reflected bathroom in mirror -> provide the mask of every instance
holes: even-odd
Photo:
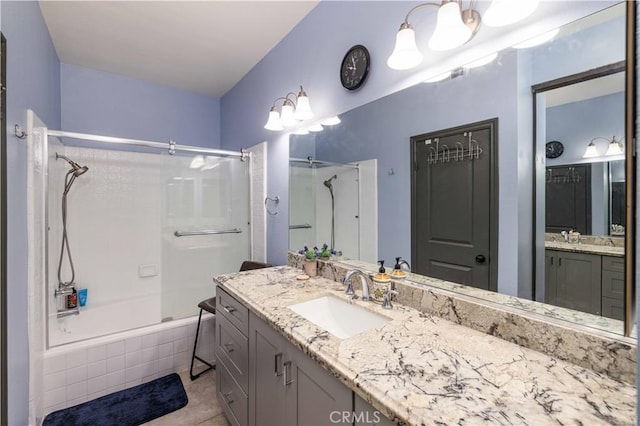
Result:
[[[592,139],[599,137],[621,141],[626,152],[624,87],[610,88],[625,80],[625,5],[623,1],[562,27],[555,38],[541,45],[521,49],[509,48],[500,51],[494,61],[474,69],[462,67],[445,80],[418,84],[340,114],[341,123],[316,133],[290,136],[290,156],[294,159],[312,159],[338,166],[359,164],[363,159],[376,161],[375,185],[376,203],[367,208],[361,203],[374,198],[359,196],[358,216],[369,210],[377,212],[376,225],[359,222],[358,234],[376,236],[376,256],[370,258],[353,250],[340,261],[375,272],[375,260],[386,260],[388,266],[396,256],[409,260],[413,271],[420,271],[423,258],[416,258],[411,242],[417,231],[411,224],[429,217],[415,217],[413,206],[415,192],[429,190],[420,186],[413,188],[413,176],[419,162],[412,155],[412,144],[434,142],[422,136],[489,122],[496,123],[491,148],[496,160],[487,164],[490,173],[488,206],[495,208],[487,223],[490,237],[481,251],[467,250],[458,264],[473,269],[477,263],[496,270],[490,276],[489,291],[473,288],[481,286],[433,274],[426,276],[411,274],[407,279],[535,313],[557,320],[622,334],[624,311],[619,290],[624,287],[624,236],[619,225],[624,225],[624,155],[585,160],[582,156]],[[545,197],[565,197],[546,190],[547,179],[560,181],[562,176],[573,176],[584,183],[589,182],[590,211],[583,211],[585,228],[563,222],[546,224],[546,214],[561,204]],[[307,190],[295,189],[301,179],[291,162],[290,227],[309,222],[299,215],[301,209],[314,205],[329,211],[330,195],[323,183],[329,176],[338,175],[331,183],[336,192],[341,177],[335,172],[319,173]],[[533,87],[608,66],[613,70],[603,80],[606,84],[577,96],[559,92],[546,104],[537,101],[534,112]],[[553,271],[544,265],[551,262],[544,249],[560,251],[556,245],[565,244],[561,231],[577,231],[569,242],[571,251],[563,251],[563,261],[552,257],[555,266],[559,261],[564,266],[555,271],[555,279],[588,280],[589,286],[569,290],[557,283],[553,292],[548,286]],[[598,246],[600,263],[587,270],[577,261],[567,262],[564,253],[575,255],[589,246]],[[553,140],[562,142],[564,152],[553,159],[545,157],[546,143]],[[456,167],[474,168],[481,163],[451,161],[437,166],[452,169]],[[330,241],[330,231],[307,236],[319,244]],[[293,228],[290,232],[291,251],[298,251],[301,240],[295,240]],[[594,128],[596,122],[585,114],[596,114],[603,124]],[[590,169],[589,177],[580,175],[578,166]],[[594,144],[606,152],[606,141],[596,140]],[[340,250],[340,232],[335,228],[336,247]],[[437,155],[447,158],[440,143]],[[575,302],[578,294],[589,302]],[[336,197],[335,213],[342,210]],[[450,241],[463,247],[466,241]],[[485,149],[478,159],[491,153]],[[469,187],[480,184],[472,180]],[[449,149],[450,160],[455,150]],[[605,123],[607,117],[616,119]]]

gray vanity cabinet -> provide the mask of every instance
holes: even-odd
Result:
[[[352,391],[306,355],[287,341],[276,331],[255,315],[250,314],[249,337],[249,366],[250,376],[249,397],[249,425],[312,425],[331,424],[331,412],[352,412]],[[338,413],[333,416],[338,419]]]
[[[597,315],[601,315],[601,260],[602,256],[590,254],[550,250],[546,250],[546,261],[547,268],[545,272],[548,281],[547,286],[548,292],[547,297],[548,303],[567,308]]]
[[[353,392],[327,371],[298,349],[290,345],[287,351],[288,359],[284,364],[287,383],[286,396],[287,414],[286,425],[325,425],[332,424],[343,413],[351,413],[353,408]]]
[[[602,256],[602,315],[611,318],[620,320],[624,320],[624,257]]]
[[[354,407],[354,426],[391,426],[396,424],[384,416],[377,410],[358,395],[355,394]]]
[[[248,361],[249,349],[247,333],[249,323],[248,318],[248,309],[238,301],[222,289],[218,288],[216,304],[216,330],[215,339],[216,373],[216,395],[230,423],[237,426],[247,424],[248,406],[248,386],[249,380]]]
[[[249,332],[250,347],[249,366],[250,376],[249,391],[250,401],[249,424],[253,426],[271,425],[278,426],[286,424],[286,415],[284,373],[284,357],[287,347],[287,342],[278,332],[251,313]]]

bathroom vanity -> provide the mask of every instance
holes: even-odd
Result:
[[[331,424],[333,420],[348,424],[456,424],[460,423],[561,424],[634,424],[636,416],[636,389],[634,385],[459,324],[394,301],[393,309],[386,310],[371,302],[351,301],[355,309],[385,320],[381,324],[341,339],[326,330],[333,325],[319,326],[307,319],[307,311],[297,309],[305,303],[327,297],[337,308],[349,303],[340,279],[345,273],[327,262],[321,269],[331,269],[335,279],[318,277],[305,281],[295,280],[300,270],[293,267],[278,267],[215,277],[218,310],[216,332],[217,396],[232,424]],[[461,314],[473,317],[473,311]]]
[[[619,320],[624,320],[624,248],[619,246],[610,246],[599,244],[581,244],[552,241],[545,241],[545,301],[550,304]]]

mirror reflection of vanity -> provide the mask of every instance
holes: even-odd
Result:
[[[353,266],[375,270],[374,260],[384,259],[391,268],[395,257],[412,259],[412,201],[410,140],[413,136],[497,118],[496,162],[493,166],[497,225],[494,231],[497,255],[489,259],[496,267],[494,287],[499,295],[450,283],[445,288],[612,332],[622,333],[624,268],[624,236],[620,227],[625,219],[619,200],[624,198],[624,156],[584,160],[582,156],[591,140],[598,137],[625,139],[624,72],[617,72],[618,80],[605,87],[594,87],[589,91],[579,89],[580,95],[549,91],[546,102],[538,99],[533,108],[532,87],[601,67],[625,63],[625,3],[620,4],[562,27],[554,41],[527,49],[506,49],[491,63],[480,68],[464,69],[460,76],[442,81],[413,86],[339,115],[342,123],[305,136],[292,135],[290,140],[291,157],[313,159],[334,164],[353,164],[365,159],[376,159],[377,205],[377,228],[358,225],[360,234],[376,235],[378,259],[362,258],[367,263],[352,261]],[[547,179],[553,185],[563,179],[586,180],[587,176],[578,177],[576,168],[589,165],[589,227],[566,242],[559,231],[579,231],[578,226],[546,226],[547,211],[555,208],[547,200]],[[585,281],[587,269],[576,260],[570,268],[566,255],[587,254],[600,257],[599,269],[592,265],[588,271],[589,285],[571,289],[565,297],[551,296],[547,249],[563,253],[564,270],[554,277],[581,273],[574,281]],[[564,152],[553,160],[545,157],[546,143],[552,140],[562,141]],[[586,295],[598,309],[586,309],[579,303],[567,303],[565,299]],[[291,218],[296,217],[296,195],[291,192]],[[598,127],[589,113],[602,120]],[[297,252],[300,240],[289,249]],[[438,285],[436,281],[425,278],[429,285]],[[523,298],[543,303],[527,303]],[[570,120],[571,109],[576,115]],[[364,211],[360,204],[358,214]]]

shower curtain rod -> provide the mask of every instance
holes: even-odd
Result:
[[[91,141],[117,144],[124,145],[132,145],[156,148],[167,149],[168,153],[172,155],[178,150],[226,157],[234,157],[239,158],[243,161],[250,154],[242,148],[241,151],[234,151],[196,147],[194,146],[176,144],[175,141],[163,142],[159,142],[124,138],[96,135],[82,133],[53,130],[47,130],[47,134],[50,136],[67,138]]]
[[[329,166],[337,166],[350,168],[359,169],[359,165],[337,163],[318,160],[315,160],[311,157],[307,157],[306,159],[298,158],[289,158],[289,162],[303,163],[307,163],[310,167],[315,164]]]

